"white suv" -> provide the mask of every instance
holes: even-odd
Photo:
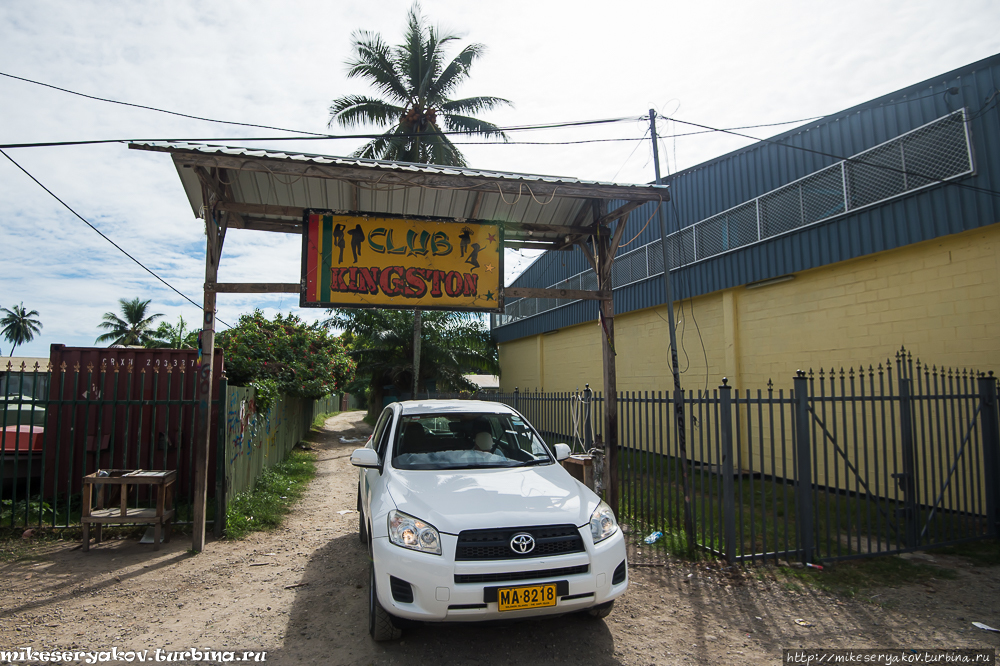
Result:
[[[625,543],[612,511],[599,497],[565,471],[557,461],[570,455],[566,444],[556,444],[552,452],[521,414],[502,403],[428,400],[394,403],[384,409],[365,448],[355,450],[350,461],[360,469],[358,506],[360,538],[371,554],[369,628],[375,641],[399,638],[401,619],[436,622],[493,620],[584,611],[603,618],[628,585]]]

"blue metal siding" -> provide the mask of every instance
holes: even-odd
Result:
[[[691,225],[906,132],[964,106],[969,112],[969,132],[975,173],[952,184],[936,185],[928,189],[695,263],[671,272],[676,299],[689,298],[789,273],[798,272],[1000,222],[997,195],[961,187],[967,185],[1000,192],[1000,54],[871,101],[770,139],[785,145],[761,142],[669,176],[665,181],[671,188],[671,202],[664,204],[668,233]],[[502,342],[596,319],[596,303],[576,303],[493,330],[495,338]],[[513,283],[517,286],[546,287],[589,268],[580,252],[550,252],[542,256]],[[661,276],[615,290],[615,307],[618,314],[664,303]],[[659,220],[652,216],[656,204],[645,204],[632,213],[623,240],[630,240],[649,219],[648,226],[624,252],[660,238]],[[830,155],[792,149],[794,145]],[[958,96],[946,93],[951,86],[959,89]]]

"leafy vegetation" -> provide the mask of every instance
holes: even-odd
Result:
[[[284,516],[289,513],[292,505],[301,498],[309,482],[316,474],[315,457],[306,451],[293,450],[283,462],[265,470],[261,474],[253,490],[238,495],[232,499],[227,507],[226,539],[240,539],[252,532],[272,529],[280,525]]]
[[[109,331],[97,337],[95,342],[99,344],[107,343],[111,345],[135,345],[148,346],[155,338],[155,333],[152,327],[155,320],[163,316],[163,314],[148,314],[150,300],[142,300],[137,297],[131,300],[119,299],[123,317],[119,317],[116,312],[106,312],[98,328]]]
[[[197,349],[199,330],[188,328],[188,323],[179,314],[177,324],[173,325],[162,321],[152,335],[152,339],[146,344],[147,347],[154,348],[188,349]]]
[[[414,312],[405,310],[341,309],[329,311],[331,316],[323,324],[344,330],[349,341],[349,353],[357,362],[357,381],[367,383],[369,415],[377,414],[381,410],[385,387],[390,385],[401,391],[409,391],[413,385],[413,340]],[[464,374],[475,373],[495,374],[499,372],[498,352],[484,324],[476,315],[464,312],[428,311],[422,313],[421,340],[421,357],[418,390],[426,390],[429,383],[434,381],[437,390],[448,391],[476,390],[476,386],[464,378]]]
[[[35,310],[27,310],[21,301],[20,305],[15,305],[10,308],[0,308],[0,312],[6,313],[0,320],[0,332],[8,342],[13,343],[9,356],[12,356],[17,346],[31,341],[40,331],[43,326],[37,318],[40,314]]]
[[[349,95],[335,99],[330,107],[330,125],[337,123],[348,128],[369,125],[388,128],[383,135],[369,142],[354,153],[356,157],[459,166],[467,165],[464,156],[441,130],[457,131],[480,136],[507,140],[506,134],[495,125],[476,118],[471,115],[512,103],[502,98],[481,96],[458,99],[451,98],[451,94],[469,77],[472,64],[484,54],[486,48],[481,44],[466,45],[451,62],[446,59],[445,48],[460,37],[427,25],[415,2],[408,14],[406,31],[403,43],[390,47],[379,34],[361,30],[353,34],[353,55],[348,62],[348,77],[366,80],[377,92],[379,96]]]
[[[257,411],[266,411],[269,404],[279,393],[289,396],[316,399],[341,390],[353,376],[355,363],[346,353],[343,343],[320,326],[307,325],[295,315],[276,315],[273,320],[268,320],[259,309],[251,313],[242,315],[237,326],[219,334],[215,340],[225,353],[227,372],[231,384],[239,386],[253,386],[257,391]]]

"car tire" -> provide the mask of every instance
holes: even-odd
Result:
[[[366,518],[363,512],[360,491],[359,489],[357,507],[359,517],[358,530],[360,542],[364,545],[368,545],[368,535]]]
[[[605,603],[595,606],[585,611],[588,616],[592,618],[599,619],[606,618],[613,611],[614,601],[610,601]]]
[[[403,632],[394,622],[394,618],[383,608],[378,600],[374,563],[372,561],[370,568],[369,611],[369,632],[374,641],[380,642],[399,639]]]

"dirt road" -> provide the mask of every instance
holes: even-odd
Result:
[[[682,563],[632,570],[632,586],[605,622],[575,616],[500,626],[432,626],[410,630],[401,641],[377,646],[367,635],[367,562],[356,532],[356,476],[347,459],[357,444],[340,442],[368,434],[359,411],[332,417],[313,439],[320,472],[284,528],[236,542],[210,542],[202,554],[189,555],[190,539],[181,535],[158,552],[133,540],[110,541],[83,553],[71,541],[39,545],[31,558],[0,567],[0,651],[20,647],[96,650],[205,650],[266,651],[267,664],[402,664],[430,658],[435,664],[777,664],[783,647],[999,647],[1000,636],[973,629],[971,620],[1000,626],[1000,572],[995,568],[976,568],[957,558],[936,557],[939,564],[957,569],[958,580],[884,590],[875,605],[808,590],[795,590],[758,569],[728,571],[713,565]]]

